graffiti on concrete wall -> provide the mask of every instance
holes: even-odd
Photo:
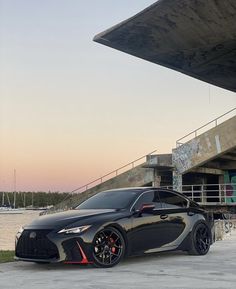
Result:
[[[227,203],[229,203],[236,202],[236,170],[231,170],[233,171],[229,171],[225,172],[224,179],[224,181],[226,185],[226,189]]]
[[[178,172],[181,173],[191,168],[192,166],[192,160],[194,156],[199,155],[200,151],[200,139],[198,138],[196,138],[183,145],[174,150],[173,149],[172,160],[174,165]]]
[[[179,173],[183,173],[189,170],[193,167],[205,162],[214,157],[218,154],[222,153],[222,145],[220,135],[216,134],[217,135],[212,135],[207,132],[185,143],[173,150],[172,158],[173,164],[176,169]]]
[[[173,179],[172,181],[173,185],[173,189],[179,192],[182,192],[182,175],[177,172],[179,171],[173,170]]]

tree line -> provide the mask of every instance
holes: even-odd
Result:
[[[32,207],[37,208],[42,207],[53,206],[61,202],[69,196],[69,193],[49,192],[0,192],[0,206],[4,205],[5,206],[9,206],[14,207],[14,199],[15,201],[15,208],[26,207]]]

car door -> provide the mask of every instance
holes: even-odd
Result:
[[[165,190],[159,190],[159,197],[162,207],[162,216],[165,220],[165,225],[162,229],[162,233],[165,238],[165,245],[176,246],[180,244],[183,238],[181,236],[185,234],[186,228],[189,221],[189,216],[187,210],[188,205],[188,201],[184,197],[180,196],[176,193]]]
[[[131,253],[143,252],[148,250],[162,246],[165,241],[162,234],[163,228],[165,225],[165,220],[162,219],[162,209],[158,193],[158,192],[153,190],[149,191],[143,193],[139,198],[134,205],[132,209],[133,213],[132,220],[132,229],[129,235],[129,241],[130,245]],[[140,213],[140,209],[142,205],[147,204],[151,204],[149,203],[155,204],[155,209],[151,212],[147,213]]]

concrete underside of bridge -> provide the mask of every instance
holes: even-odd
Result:
[[[151,6],[129,19],[101,33],[94,38],[95,41],[138,57],[149,61],[175,70],[220,87],[236,92],[236,0],[180,0],[176,1],[170,0],[159,0]]]

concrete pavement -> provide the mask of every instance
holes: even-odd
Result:
[[[22,262],[16,262],[4,264],[0,264],[0,288],[7,289],[12,289],[15,287],[19,289],[28,288],[42,288],[47,289],[55,288],[59,289],[70,288],[96,289],[119,288],[153,288],[164,289],[168,288],[183,289],[201,289],[199,288],[230,289],[235,288],[236,280],[236,231],[234,231],[230,237],[223,241],[216,242],[211,248],[210,252],[205,256],[190,256],[181,252],[170,252],[126,259],[118,266],[108,269],[97,269],[85,266],[69,265],[60,264],[52,265],[40,265]]]

